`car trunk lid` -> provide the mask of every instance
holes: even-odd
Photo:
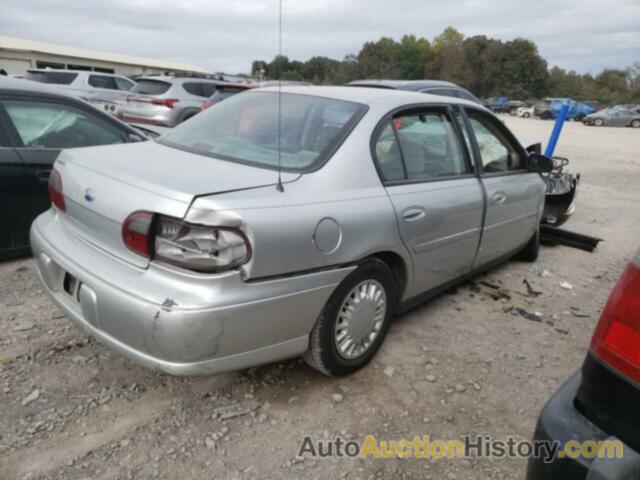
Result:
[[[63,151],[56,163],[56,169],[61,175],[66,208],[65,213],[61,216],[72,231],[99,248],[123,260],[142,268],[148,265],[149,260],[129,250],[122,241],[122,226],[125,219],[135,211],[147,211],[183,219],[195,197],[277,184],[277,172],[216,159],[186,152],[149,141],[134,144],[87,148]],[[283,181],[296,179],[297,175],[284,173]]]

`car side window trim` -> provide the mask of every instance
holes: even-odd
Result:
[[[494,177],[523,174],[528,172],[528,156],[526,152],[512,133],[503,125],[501,121],[482,109],[467,105],[463,105],[460,109],[463,115],[465,125],[470,138],[473,151],[473,155],[475,158],[476,169],[482,177]],[[523,168],[516,170],[497,172],[485,172],[482,161],[479,145],[473,128],[471,125],[468,111],[472,111],[484,118],[500,131],[513,149],[521,156],[523,163]]]
[[[457,123],[453,117],[456,106],[448,103],[431,103],[429,104],[420,104],[408,105],[397,108],[387,113],[378,123],[374,129],[370,141],[370,150],[373,162],[381,182],[385,186],[408,185],[412,184],[427,183],[459,179],[478,178],[478,170],[472,158],[472,152],[469,152],[463,139],[462,134]],[[390,125],[394,117],[402,114],[417,113],[426,113],[434,111],[443,112],[452,126],[454,133],[454,140],[460,150],[463,154],[465,166],[472,171],[464,174],[458,174],[439,177],[418,179],[411,179],[407,178],[407,172],[404,154],[402,150],[396,129],[392,128],[401,158],[403,171],[405,175],[405,179],[397,180],[386,180],[381,169],[376,150],[376,145],[380,136],[386,127]]]

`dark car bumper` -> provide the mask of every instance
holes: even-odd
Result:
[[[589,441],[617,440],[593,424],[577,410],[573,403],[581,380],[581,372],[577,371],[555,392],[540,414],[533,441],[559,442],[561,448],[570,440],[582,442]],[[527,470],[526,480],[640,480],[640,454],[624,444],[622,459],[608,459],[600,458],[592,460],[581,457],[576,459],[556,457],[553,461],[547,463],[542,459],[530,459]]]

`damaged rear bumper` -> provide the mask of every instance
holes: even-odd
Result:
[[[308,348],[308,336],[321,310],[335,287],[354,267],[350,267],[264,281],[244,282],[239,271],[210,275],[188,272],[153,262],[145,269],[136,267],[104,252],[69,230],[69,226],[51,209],[36,219],[31,229],[31,244],[39,275],[46,291],[53,301],[73,322],[106,346],[141,365],[175,375],[194,375],[215,373],[249,367],[299,355]]]

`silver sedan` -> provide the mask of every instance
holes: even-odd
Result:
[[[260,89],[236,95],[151,142],[75,150],[59,156],[48,185],[53,207],[36,219],[31,230],[31,244],[43,285],[52,299],[71,320],[101,342],[137,363],[177,375],[207,374],[248,367],[301,355],[314,367],[330,375],[347,375],[364,366],[375,354],[386,335],[393,317],[458,282],[517,254],[529,262],[538,256],[540,223],[546,187],[540,173],[552,167],[549,158],[527,154],[505,125],[485,108],[465,100],[403,91],[342,87],[289,87]]]

